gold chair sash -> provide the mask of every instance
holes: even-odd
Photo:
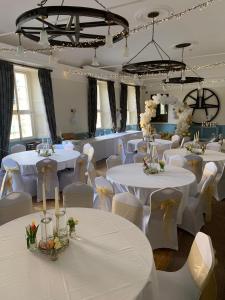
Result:
[[[97,186],[96,191],[101,199],[104,199],[104,197],[108,197],[112,198],[114,195],[114,193],[109,189],[105,187],[98,187]]]
[[[147,151],[147,145],[143,146],[138,147],[138,152],[142,152],[146,153]]]
[[[53,167],[50,165],[46,165],[42,167],[41,170],[42,173],[45,174],[49,171],[52,171]]]

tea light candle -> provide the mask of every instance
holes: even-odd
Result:
[[[58,214],[59,212],[59,194],[58,187],[55,187],[55,213]]]
[[[43,182],[42,186],[42,190],[43,204],[43,211],[46,212],[46,196],[45,189],[45,185]]]

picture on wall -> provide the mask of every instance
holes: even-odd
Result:
[[[154,118],[152,118],[151,122],[154,123],[160,122],[167,123],[168,121],[168,104],[159,104],[157,107],[156,113],[156,117]],[[157,94],[152,94],[151,97],[152,100],[152,97],[156,95]],[[164,95],[169,96],[169,94],[161,94],[162,96]]]

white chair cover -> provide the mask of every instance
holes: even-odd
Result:
[[[203,160],[202,157],[199,156],[194,154],[190,154],[185,156],[186,161],[186,165],[185,168],[191,171],[195,174],[197,182],[201,182],[200,181],[202,177],[203,164]]]
[[[2,225],[5,223],[10,221],[28,214],[32,213],[32,197],[28,193],[22,192],[12,192],[7,195],[0,200],[0,225]]]
[[[83,154],[86,154],[88,157],[88,162],[92,162],[93,161],[94,153],[94,149],[92,145],[88,143],[87,143],[83,145]]]
[[[143,159],[147,156],[147,153],[142,153],[138,152],[140,153],[135,154],[133,158],[134,163],[143,163]]]
[[[221,152],[222,145],[220,143],[216,142],[210,142],[212,143],[208,143],[206,146],[207,151],[208,150],[212,150],[216,151]]]
[[[32,176],[22,176],[20,170],[19,164],[15,161],[7,157],[3,159],[3,164],[6,171],[4,178],[2,182],[2,185],[0,193],[0,197],[1,197],[12,191],[15,192],[26,192],[32,195],[32,196],[36,195],[37,186],[36,183],[36,177],[31,175]]]
[[[136,225],[141,229],[142,228],[143,216],[143,207],[141,203],[138,198],[128,192],[124,192],[126,193],[121,193],[117,194],[113,197],[112,206],[112,213],[119,215],[124,218],[125,218]]]
[[[81,182],[85,183],[87,182],[86,171],[87,171],[88,157],[86,154],[81,154],[75,161],[74,165],[74,169],[70,170],[65,170],[60,172],[59,175],[59,188],[61,192],[64,188],[66,186],[75,182]]]
[[[57,173],[57,161],[47,158],[40,161],[36,164],[37,172],[37,201],[41,201],[43,198],[42,191],[42,187],[43,183],[45,185],[46,195],[46,199],[54,199],[55,197],[55,187],[59,187],[59,183]]]
[[[172,149],[175,148],[179,148],[180,144],[180,136],[178,135],[173,135],[171,138],[172,143],[171,147]]]
[[[146,230],[146,234],[148,238],[153,249],[162,248],[168,248],[178,250],[177,229],[177,218],[178,210],[181,200],[183,196],[182,192],[176,189],[172,188],[165,188],[153,192],[150,196],[150,206],[151,212],[148,224]]]
[[[121,165],[122,163],[122,161],[120,157],[116,155],[112,155],[106,159],[106,163],[107,169],[109,169],[115,166]]]
[[[168,158],[168,165],[176,167],[182,167],[182,168],[186,166],[187,162],[187,161],[183,156],[176,154],[178,155],[173,155]]]
[[[159,159],[162,160],[163,159],[164,151],[167,150],[168,150],[168,145],[166,144],[156,144],[156,147],[158,154]]]
[[[26,146],[22,144],[15,144],[15,145],[11,147],[11,153],[16,153],[26,151]]]
[[[133,159],[134,153],[132,152],[126,152],[123,140],[120,138],[119,138],[117,143],[118,149],[118,155],[120,158],[123,164],[126,164],[133,163]]]
[[[96,176],[97,178],[97,173],[94,166],[92,162],[89,162],[87,167],[87,171],[88,179],[87,181],[88,185],[92,186],[94,189],[95,190],[96,190],[95,181]]]
[[[114,194],[113,188],[109,181],[103,177],[101,176],[95,178],[96,194],[97,192],[98,197],[96,197],[94,203],[94,207],[102,210],[111,212],[112,208],[112,198]]]
[[[214,277],[213,271],[215,263],[214,253],[210,237],[205,234],[201,232],[198,232],[192,245],[187,261],[183,267],[179,270],[175,272],[171,272],[157,271],[158,278],[159,284],[159,300],[167,300],[171,299],[176,300],[192,300],[196,299],[207,300],[216,300],[216,296],[215,285],[209,290],[208,288]]]
[[[93,199],[94,193],[93,188],[86,184],[77,182],[66,186],[63,191],[63,197],[64,207],[79,207],[92,208],[93,206]]]
[[[216,176],[214,188],[215,189],[214,192],[214,196],[217,201],[221,201],[221,200],[225,199],[225,166],[224,164],[222,171],[222,173],[217,176]]]
[[[190,140],[191,142],[191,138],[189,136],[185,136],[184,138],[183,136],[181,143],[180,148],[184,148],[185,143],[189,142]]]

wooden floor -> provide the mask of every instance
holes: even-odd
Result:
[[[213,246],[215,250],[217,262],[218,262],[215,268],[215,272],[217,284],[217,300],[225,300],[225,200],[220,202],[215,201],[214,199],[212,207],[212,218],[211,222],[207,224],[203,227],[201,231],[202,231],[210,236],[212,240]],[[154,250],[154,258],[157,270],[161,270],[168,271],[168,272],[175,271],[182,267],[186,260],[190,250],[194,237],[188,233],[184,231],[179,229],[178,233],[179,251],[176,251],[168,249],[162,249]],[[96,166],[97,170],[104,174],[106,170],[105,161],[100,161],[102,162],[98,162]],[[54,201],[48,201],[48,208],[54,207]],[[40,210],[40,204],[34,203],[34,210]]]

